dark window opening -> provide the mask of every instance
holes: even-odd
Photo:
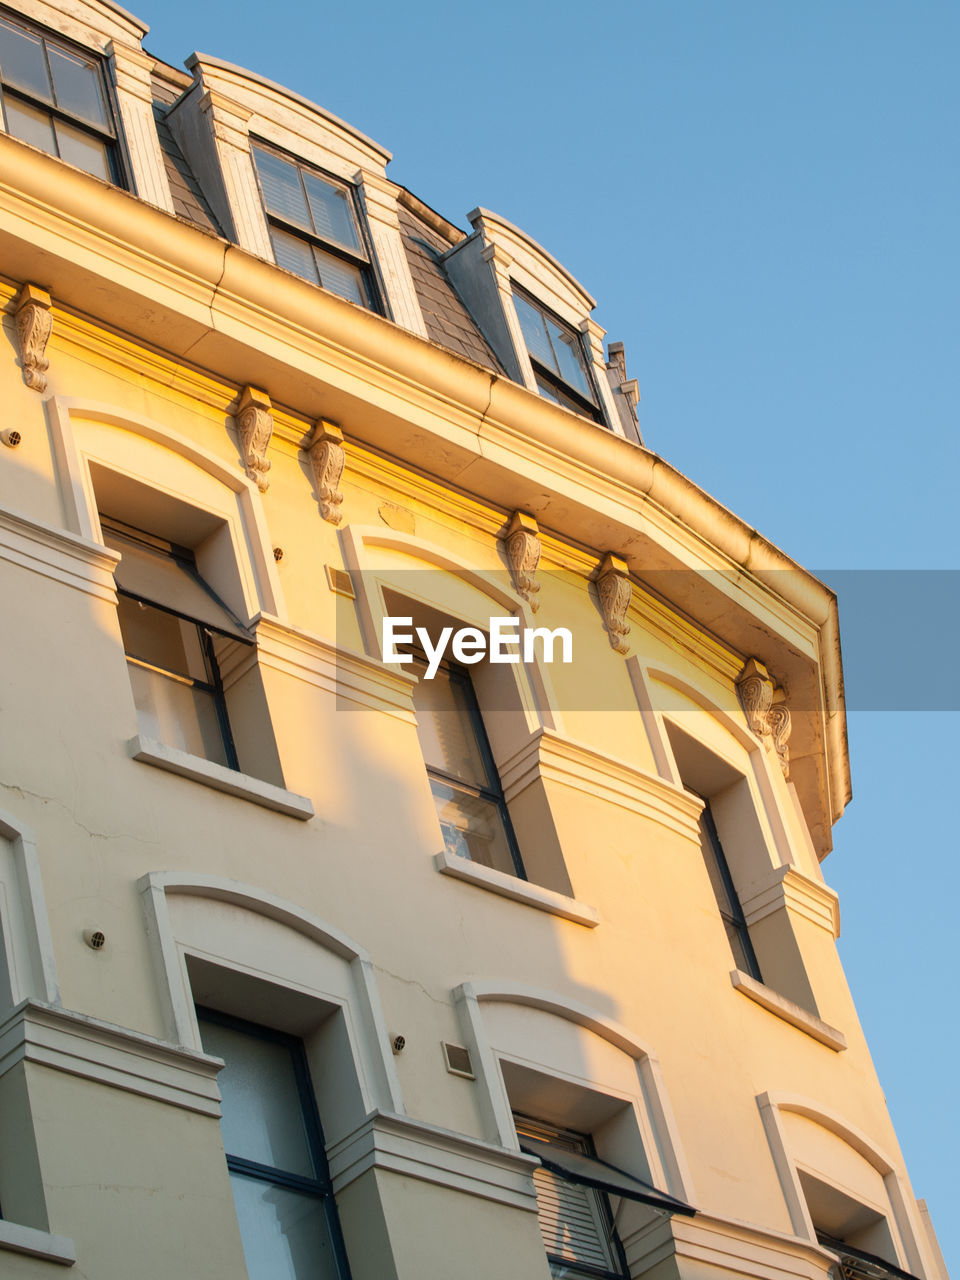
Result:
[[[257,144],[252,151],[276,263],[295,274],[369,310],[382,311],[373,281],[372,259],[352,187]]]
[[[514,287],[513,298],[517,316],[531,362],[539,393],[553,402],[603,424],[596,393],[584,356],[580,335],[526,295]]]
[[[516,1113],[514,1120],[522,1151],[539,1156],[543,1162],[533,1175],[537,1196],[538,1220],[552,1276],[582,1279],[624,1280],[628,1275],[625,1256],[617,1233],[607,1192],[587,1179],[571,1177],[563,1157],[586,1158],[585,1165],[599,1166],[591,1135],[551,1125]]]
[[[146,737],[236,770],[239,764],[230,726],[218,659],[218,648],[226,642],[251,643],[243,627],[198,571],[192,551],[106,517],[100,517],[105,544],[122,554],[116,573],[118,593],[118,616],[141,732]]]
[[[525,871],[469,671],[453,664],[441,664],[432,679],[425,679],[426,662],[418,656],[412,666],[420,680],[413,694],[419,737],[447,852],[524,879]]]
[[[63,41],[43,34],[27,23],[0,15],[0,100],[5,128],[13,136],[106,181],[122,185],[115,126],[102,61]]]
[[[349,1280],[349,1269],[328,1168],[321,1126],[302,1043],[296,1037],[207,1009],[197,1008],[198,1022],[204,1051],[224,1059],[226,1065],[218,1077],[222,1101],[221,1128],[249,1280]]]
[[[759,982],[763,981],[743,911],[720,840],[715,821],[708,800],[702,797],[704,806],[700,816],[701,847],[709,876],[737,968],[747,973]]]

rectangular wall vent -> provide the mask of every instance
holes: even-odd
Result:
[[[350,575],[347,571],[327,564],[325,569],[329,587],[335,593],[354,599],[355,593]]]
[[[475,1079],[469,1052],[465,1047],[444,1042],[442,1045],[447,1069],[449,1073],[470,1079]]]

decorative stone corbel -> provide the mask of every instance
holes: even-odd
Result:
[[[789,752],[787,744],[791,730],[791,718],[783,690],[776,686],[766,667],[756,659],[750,658],[736,680],[738,694],[751,731],[760,738],[767,736],[771,737],[782,771],[786,777],[789,773]]]
[[[627,562],[608,552],[599,566],[597,581],[598,594],[605,625],[609,635],[611,645],[618,653],[626,653],[629,649],[629,643],[626,638],[630,631],[625,619],[633,595]]]
[[[510,568],[517,593],[529,603],[532,612],[538,612],[540,605],[538,597],[541,587],[535,576],[541,555],[541,548],[538,523],[533,516],[518,510],[513,513],[505,537]]]
[[[271,440],[273,428],[272,406],[269,395],[259,389],[247,385],[243,391],[236,416],[244,467],[248,477],[255,482],[262,493],[270,487],[266,473],[272,464],[265,456]]]
[[[16,325],[23,379],[27,386],[41,393],[45,391],[48,381],[45,374],[50,364],[44,353],[52,330],[51,296],[45,290],[26,282],[20,290],[15,306]]]
[[[342,518],[341,506],[343,499],[339,486],[345,463],[342,431],[338,425],[323,418],[316,422],[308,447],[308,453],[313,471],[321,512],[323,519],[335,525],[339,524]]]
[[[768,714],[768,725],[781,768],[785,777],[789,777],[789,752],[788,741],[792,728],[790,711],[784,700],[776,700],[783,697],[782,690],[777,690],[774,702]]]

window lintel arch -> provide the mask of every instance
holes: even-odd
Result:
[[[337,1005],[348,1018],[351,1065],[342,1069],[354,1073],[364,1111],[376,1108],[402,1115],[405,1110],[370,956],[366,949],[330,923],[269,891],[224,877],[199,873],[159,871],[149,873],[138,881],[166,1011],[169,1038],[194,1049],[200,1047],[190,979],[187,969],[187,955],[239,975],[254,973],[277,990],[290,989],[326,1008]],[[298,974],[295,981],[278,970],[272,953],[259,954],[257,941],[247,932],[235,931],[223,955],[206,945],[200,950],[179,934],[172,905],[179,898],[196,901],[207,900],[241,910],[290,931],[291,940],[299,938],[321,949],[341,973],[338,992],[314,989]]]
[[[469,625],[487,626],[494,607],[504,615],[519,618],[521,634],[537,624],[528,604],[505,585],[506,570],[483,570],[445,547],[405,532],[376,526],[349,526],[341,534],[346,565],[354,580],[358,616],[362,638],[367,652],[383,661],[382,623],[389,614],[385,593],[413,596],[410,589],[390,580],[390,570],[378,567],[376,552],[379,548],[408,555],[412,562],[420,561],[424,570],[434,569],[451,575],[490,603],[491,612],[484,617],[478,613],[467,620]],[[532,664],[505,665],[503,669],[516,681],[519,705],[527,704],[521,689],[521,672],[526,672],[535,704],[536,723],[528,723],[531,730],[541,726],[562,733],[562,725],[557,700],[549,674],[541,660],[537,657]],[[449,613],[442,600],[427,599],[421,591],[416,597],[426,607]]]
[[[693,1182],[658,1060],[653,1048],[627,1027],[585,1003],[535,985],[501,980],[481,980],[463,983],[453,990],[466,1042],[474,1061],[486,1123],[501,1145],[513,1150],[517,1145],[513,1117],[499,1062],[484,1016],[483,1007],[500,1005],[527,1007],[576,1026],[632,1060],[636,1077],[636,1085],[629,1090],[634,1099],[634,1112],[653,1180],[666,1186],[671,1194],[694,1204]],[[532,1063],[539,1059],[535,1051],[526,1056]]]
[[[168,451],[222,488],[229,501],[214,514],[232,526],[238,524],[231,532],[248,613],[252,618],[263,611],[285,620],[286,612],[259,491],[243,473],[200,444],[160,422],[109,403],[90,399],[56,396],[47,402],[68,529],[91,541],[102,542],[91,463],[156,489],[149,476],[133,475],[118,462],[112,467],[110,458],[94,457],[82,440],[84,423],[116,428]],[[179,495],[183,503],[204,509],[208,504],[201,499],[192,500],[189,491]],[[235,508],[236,516],[229,519],[228,504]]]

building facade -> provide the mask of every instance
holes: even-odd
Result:
[[[589,293],[529,235],[482,208],[464,232],[386,176],[389,152],[324,110],[253,73],[196,53],[180,72],[143,50],[144,24],[106,0],[17,0],[0,9],[0,301],[0,576],[6,619],[0,710],[0,1275],[12,1277],[394,1280],[577,1277],[863,1276],[947,1280],[926,1207],[915,1199],[837,955],[838,902],[819,868],[850,792],[836,600],[824,586],[642,444],[623,346],[604,342]]]

